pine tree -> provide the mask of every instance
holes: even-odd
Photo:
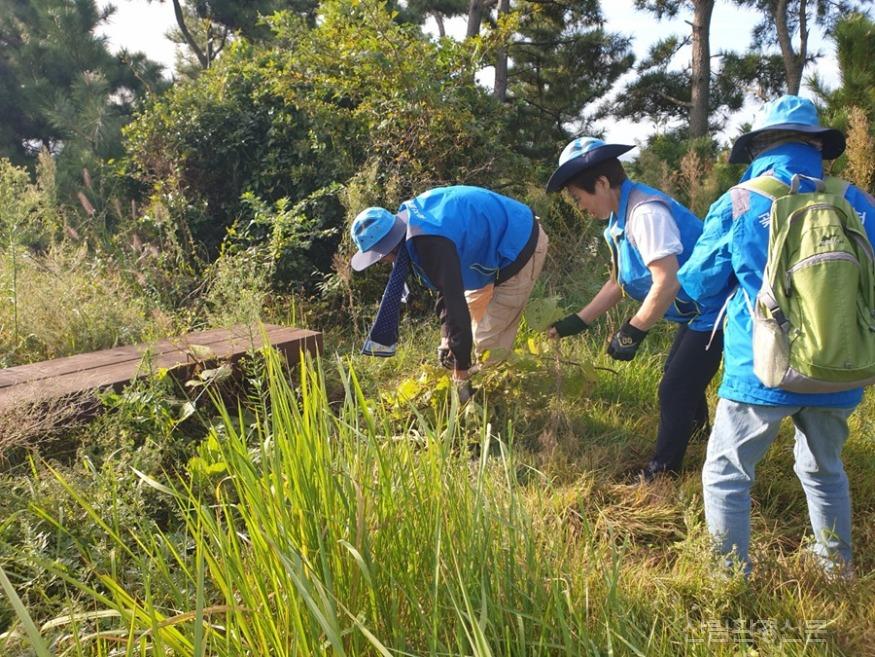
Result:
[[[636,6],[654,13],[657,18],[672,17],[684,10],[693,10],[692,31],[687,36],[675,35],[660,40],[651,47],[648,55],[635,67],[639,75],[621,91],[609,109],[619,115],[639,120],[645,118],[661,123],[680,121],[687,136],[694,139],[707,136],[712,129],[719,128],[726,114],[739,109],[749,92],[763,99],[770,98],[783,87],[780,57],[756,52],[741,54],[730,52],[710,53],[710,19],[714,4],[713,0],[636,0]],[[670,66],[679,50],[692,45],[692,56],[688,66],[679,71]],[[719,66],[712,66],[712,60],[719,61]]]
[[[734,0],[738,5],[756,8],[763,16],[761,22],[754,28],[752,50],[761,52],[770,47],[779,46],[785,75],[786,92],[795,95],[799,93],[805,67],[817,59],[820,55],[809,51],[809,37],[812,24],[820,25],[829,32],[833,29],[837,20],[846,15],[853,9],[855,3],[842,0]],[[794,37],[797,41],[798,45],[794,44]]]
[[[163,84],[159,66],[139,54],[109,52],[105,38],[98,36],[95,30],[113,13],[111,6],[99,10],[94,0],[0,0],[0,114],[0,155],[20,164],[33,164],[38,153],[45,149],[58,157],[58,182],[63,187],[89,163],[122,154],[120,128],[130,117],[138,98],[150,90],[159,90]]]
[[[507,100],[515,117],[518,148],[527,155],[552,160],[567,140],[570,133],[589,131],[590,107],[608,93],[617,79],[631,67],[634,61],[628,37],[605,30],[599,1],[558,0],[554,2],[522,2],[511,9],[521,12],[517,33],[508,45]]]

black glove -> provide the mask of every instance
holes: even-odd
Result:
[[[450,370],[455,370],[455,359],[453,354],[449,347],[443,344],[438,347],[438,359],[441,366]]]
[[[564,318],[553,323],[550,327],[554,328],[560,337],[565,337],[575,335],[585,331],[590,328],[590,325],[580,318],[578,314],[572,313]]]
[[[607,352],[614,360],[630,361],[634,358],[641,343],[647,335],[647,331],[643,331],[633,326],[627,320],[613,336],[608,347]]]

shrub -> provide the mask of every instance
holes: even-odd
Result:
[[[40,154],[38,161],[36,183],[32,181],[30,174],[24,168],[13,166],[9,160],[0,158],[0,247],[8,246],[14,243],[36,249],[45,249],[52,239],[60,237],[65,224],[64,219],[55,202],[54,193],[54,162],[51,156],[45,151]]]

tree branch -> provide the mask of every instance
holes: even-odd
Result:
[[[202,68],[206,69],[209,65],[209,61],[203,51],[197,44],[185,23],[183,11],[178,0],[172,0],[176,20],[185,41],[195,54]]]
[[[655,93],[665,100],[671,103],[682,107],[691,108],[693,107],[693,103],[690,101],[684,101],[671,96],[660,90],[656,90]]]

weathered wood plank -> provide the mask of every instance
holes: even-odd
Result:
[[[264,336],[259,328],[235,327],[221,334],[214,332],[195,333],[164,341],[153,352],[148,345],[135,345],[132,352],[127,348],[96,367],[87,367],[88,359],[81,359],[73,365],[66,363],[56,370],[64,373],[51,375],[52,367],[35,368],[31,370],[33,378],[0,388],[0,410],[31,401],[53,399],[100,389],[120,389],[134,379],[148,376],[159,369],[171,369],[181,377],[189,376],[197,364],[191,355],[191,346],[196,345],[209,348],[210,353],[205,355],[205,362],[228,361],[235,362],[248,352],[262,347],[267,342],[284,354],[290,362],[296,362],[302,351],[314,353],[322,349],[321,333],[303,329],[266,325]],[[125,359],[113,363],[113,358]],[[86,367],[71,371],[71,367]]]
[[[0,370],[0,389],[9,386],[52,377],[64,375],[131,361],[140,361],[146,353],[153,355],[174,352],[193,344],[207,346],[241,335],[250,336],[250,328],[243,326],[236,326],[229,329],[214,329],[192,333],[177,337],[164,339],[151,343],[123,346],[94,352],[90,352]],[[269,334],[288,328],[275,325],[264,325],[264,330]],[[260,336],[259,329],[253,326],[255,338]]]

